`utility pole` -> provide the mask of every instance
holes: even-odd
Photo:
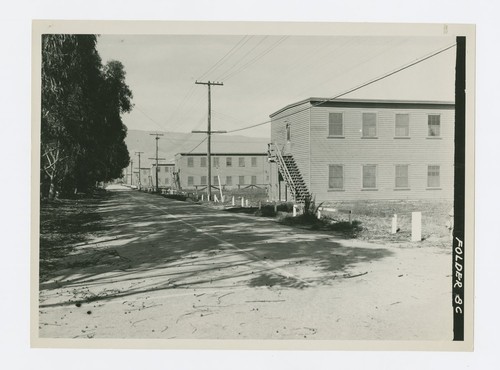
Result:
[[[208,166],[207,196],[209,201],[211,198],[211,181],[212,183],[211,174],[211,133],[225,133],[228,131],[212,131],[211,128],[211,85],[218,86],[223,86],[223,83],[219,82],[210,82],[212,81],[205,82],[201,82],[195,81],[195,84],[208,85],[208,127],[207,131],[192,131],[192,133],[207,133],[207,157]]]
[[[130,185],[133,185],[133,160],[130,160]]]
[[[156,186],[155,191],[158,191],[159,187],[158,178],[159,167],[158,166],[158,160],[165,160],[165,158],[158,158],[158,144],[159,136],[163,136],[163,134],[160,134],[157,133],[153,134],[149,134],[152,136],[156,136],[155,141],[156,139],[156,154],[155,158],[148,158],[152,160],[155,159],[156,161],[155,176],[155,180]]]
[[[139,191],[141,188],[141,154],[145,152],[135,152],[136,155],[138,155],[139,163],[138,180],[138,185]]]

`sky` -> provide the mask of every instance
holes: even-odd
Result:
[[[119,60],[124,64],[127,82],[133,93],[134,110],[122,118],[127,128],[151,131],[187,132],[206,129],[208,105],[207,85],[195,85],[195,81],[221,81],[224,86],[212,86],[212,129],[229,131],[268,121],[270,114],[289,104],[311,97],[331,98],[454,44],[454,37],[410,37],[395,36],[389,37],[345,36],[229,35],[99,35],[98,50],[104,63],[110,60]],[[452,48],[440,54],[347,95],[342,98],[454,101],[454,68],[456,47]],[[270,124],[266,124],[237,133],[253,137],[270,137]]]

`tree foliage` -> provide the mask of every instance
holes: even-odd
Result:
[[[130,157],[124,141],[127,131],[121,120],[122,115],[132,110],[132,93],[124,80],[126,75],[122,62],[110,61],[104,66],[96,49],[97,35],[43,35],[42,40],[41,148],[41,195],[53,198],[57,192],[67,193],[78,190],[85,191],[92,188],[97,182],[110,180],[120,177],[123,169],[128,165]]]

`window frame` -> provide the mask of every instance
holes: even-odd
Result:
[[[442,137],[441,126],[441,114],[439,113],[431,113],[427,114],[427,138],[440,138]],[[438,133],[437,135],[431,133],[431,129],[430,118],[432,117],[437,117],[439,118]]]
[[[246,167],[246,158],[244,157],[238,157],[238,167],[242,168],[245,167]],[[243,166],[242,164],[243,162]]]
[[[394,116],[394,138],[401,139],[401,138],[406,139],[410,138],[410,117],[411,119],[410,113],[406,112],[396,112]],[[407,135],[398,135],[397,117],[399,116],[403,116],[404,115],[408,117],[407,128]]]
[[[361,180],[362,190],[378,190],[378,165],[376,164],[364,164],[362,165],[361,166]],[[372,187],[366,187],[365,184],[365,170],[364,172],[365,167],[369,167],[367,166],[373,166],[375,169],[375,185]]]
[[[253,185],[257,185],[257,176],[255,175],[251,175],[251,180],[250,184]]]
[[[207,157],[202,156],[201,158],[200,156],[200,167],[202,168],[206,168],[207,166]]]
[[[220,157],[216,156],[217,157],[212,157],[213,159],[213,167],[220,167]]]
[[[369,111],[364,111],[366,112],[362,112],[361,127],[361,137],[364,139],[377,139],[378,137],[378,114],[377,112]],[[365,135],[365,123],[364,119],[365,115],[374,115],[375,117],[375,131],[374,135]]]
[[[226,176],[226,186],[233,186],[232,176]]]
[[[245,176],[243,175],[239,175],[238,185],[245,185]],[[243,180],[243,181],[240,180],[244,179]]]
[[[187,179],[187,186],[194,186],[194,176],[188,176]]]
[[[441,165],[437,164],[428,164],[427,167],[427,189],[441,189]],[[429,175],[430,167],[437,167],[438,171],[438,175],[437,179],[438,181],[438,185],[436,186],[431,185],[430,183],[430,179],[431,177]]]
[[[329,164],[328,167],[328,190],[331,191],[341,191],[345,190],[345,169],[343,164],[338,164],[334,163],[336,164]],[[332,187],[331,184],[331,179],[332,179],[330,175],[331,173],[331,168],[334,167],[340,167],[342,171],[342,178],[341,176],[342,182],[342,186],[340,187]]]
[[[202,175],[201,177],[200,175],[200,185],[207,185],[207,177],[206,175]]]
[[[336,112],[328,112],[328,133],[327,137],[332,138],[344,138],[344,115],[345,115],[343,111],[339,112],[338,111]],[[336,134],[332,133],[331,128],[332,122],[330,121],[330,117],[335,114],[339,114],[340,115],[342,120],[341,123],[341,134]]]
[[[226,156],[226,167],[234,167],[232,166],[233,160],[232,162],[232,157],[228,156],[227,158]]]
[[[409,164],[399,163],[394,165],[394,188],[397,190],[401,190],[410,189],[410,168]],[[402,167],[402,166],[406,167],[406,186],[398,186],[398,178],[401,178],[401,176],[398,177],[398,167]]]
[[[251,157],[251,167],[257,167],[257,157]]]
[[[187,167],[194,167],[194,157],[187,157]]]

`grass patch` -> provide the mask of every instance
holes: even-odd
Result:
[[[347,221],[339,221],[328,218],[323,218],[319,219],[310,213],[302,214],[295,217],[290,216],[286,216],[279,221],[285,225],[306,228],[311,230],[328,231],[334,231],[342,235],[340,236],[351,238],[356,238],[363,229],[360,221],[355,220],[350,223]]]

